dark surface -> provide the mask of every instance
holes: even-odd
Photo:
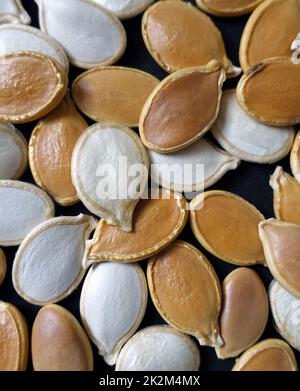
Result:
[[[276,164],[264,165],[242,162],[238,169],[228,173],[211,189],[217,189],[230,191],[243,197],[253,204],[268,218],[273,216],[273,208],[272,191],[268,183],[269,177],[275,169],[276,165],[281,165],[286,171],[290,172],[289,157],[287,157]],[[124,22],[128,38],[128,44],[125,54],[117,64],[125,66],[134,67],[151,73],[161,79],[167,75],[154,61],[144,46],[141,34],[141,18],[140,16]],[[30,327],[39,308],[26,302],[16,294],[12,285],[11,276],[11,270],[14,257],[17,247],[4,248],[8,261],[8,272],[5,280],[0,289],[0,300],[10,302],[16,305],[26,317]],[[238,65],[238,52],[240,39],[247,17],[243,17],[227,19],[213,17],[214,21],[221,31],[224,39],[228,55],[235,65]],[[221,281],[236,267],[217,259],[200,246],[194,237],[188,225],[180,237],[201,249],[213,265]],[[217,359],[214,349],[206,347],[201,347],[201,370],[230,370],[234,363],[234,359],[221,360]],[[79,320],[79,301],[82,283],[77,290],[60,304],[70,310]],[[147,311],[140,328],[153,324],[164,323],[149,299]],[[56,204],[56,215],[76,215],[81,212],[90,213],[80,204],[70,207],[61,207]],[[32,17],[32,25],[38,27],[37,8],[33,0],[23,0],[23,4]],[[107,366],[94,347],[95,370],[104,373],[114,370],[114,368]],[[263,266],[253,267],[259,273],[267,288],[272,278],[267,268]],[[269,322],[262,338],[280,337],[275,330],[270,316]],[[28,140],[35,123],[18,126]],[[71,82],[82,70],[71,66],[70,75]],[[20,180],[34,182],[29,169]],[[238,79],[227,81],[224,88],[234,88]],[[295,351],[298,362],[300,365],[300,353]],[[141,263],[145,270],[146,265],[145,261]],[[29,369],[33,368],[29,362]]]

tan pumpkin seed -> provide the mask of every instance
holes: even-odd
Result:
[[[0,249],[0,285],[1,285],[5,277],[7,268],[7,264],[6,257],[2,249]]]
[[[292,148],[290,156],[290,164],[292,172],[297,181],[300,183],[300,131],[297,132]]]
[[[204,11],[209,13],[213,15],[224,17],[232,17],[247,14],[253,11],[263,0],[196,0],[196,4]]]

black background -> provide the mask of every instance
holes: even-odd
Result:
[[[238,169],[227,173],[212,189],[217,189],[230,191],[243,197],[253,204],[268,218],[273,216],[273,199],[272,190],[269,185],[269,177],[275,169],[276,165],[282,165],[286,171],[290,172],[289,157],[287,157],[276,164],[268,165],[261,165],[252,163],[242,162]],[[128,41],[126,52],[117,64],[124,66],[134,67],[151,73],[161,80],[167,75],[154,61],[144,46],[141,33],[141,15],[123,22],[127,33]],[[238,54],[240,38],[248,16],[235,18],[212,18],[222,33],[228,55],[234,64],[238,65]],[[14,257],[17,247],[4,248],[8,261],[8,272],[4,282],[0,288],[0,299],[14,304],[20,309],[25,316],[30,327],[39,308],[26,302],[15,293],[11,280],[11,270]],[[179,238],[190,242],[202,250],[213,265],[221,281],[236,267],[219,260],[210,254],[197,243],[188,225]],[[234,359],[221,360],[217,359],[214,349],[206,347],[201,347],[201,370],[230,370],[234,364]],[[79,301],[82,284],[73,294],[58,304],[68,308],[79,320]],[[156,311],[149,298],[146,314],[140,328],[147,326],[164,322]],[[56,215],[76,215],[81,212],[90,213],[80,204],[70,207],[61,207],[56,204]],[[32,20],[32,25],[38,27],[37,7],[33,0],[23,0],[23,5],[31,16]],[[100,374],[107,373],[115,369],[106,365],[93,346],[94,351],[95,369]],[[253,267],[261,276],[267,288],[272,279],[268,269],[263,266]],[[275,330],[270,316],[268,324],[262,338],[280,337]],[[28,140],[35,123],[32,123],[18,127]],[[71,66],[70,73],[70,82],[83,70]],[[34,183],[29,168],[21,180]],[[225,82],[225,88],[235,88],[238,79]],[[300,352],[295,352],[299,365],[300,363]],[[142,264],[145,271],[146,260]],[[33,368],[29,359],[29,369]],[[242,236],[239,240],[246,240]]]

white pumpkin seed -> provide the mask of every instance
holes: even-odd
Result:
[[[154,0],[93,0],[97,3],[106,8],[117,15],[121,19],[127,19],[135,16],[144,11],[150,4],[154,2]]]
[[[30,16],[28,14],[23,7],[21,1],[19,0],[1,0],[0,3],[0,24],[5,23],[17,23],[30,24],[31,20]]]

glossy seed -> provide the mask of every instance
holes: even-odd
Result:
[[[159,84],[150,95],[142,111],[140,119],[139,128],[142,140],[146,147],[157,152],[166,153],[177,151],[186,147],[193,143],[203,136],[210,128],[216,120],[219,110],[222,91],[222,86],[225,79],[225,74],[224,70],[220,64],[213,61],[204,67],[183,69],[170,75]],[[179,117],[178,113],[183,113]]]
[[[82,327],[75,317],[68,311],[62,307],[57,305],[45,305],[38,313],[34,321],[32,332],[31,346],[33,367],[35,371],[93,371],[93,355],[91,346],[87,336]]]
[[[176,239],[183,229],[186,223],[188,215],[187,207],[187,203],[184,197],[178,194],[162,190],[158,196],[141,200],[138,204],[133,215],[133,228],[132,232],[125,232],[115,227],[108,225],[105,221],[101,220],[98,225],[94,235],[93,239],[88,242],[85,257],[85,267],[88,267],[91,263],[109,260],[115,262],[136,262],[150,257],[167,247],[170,243]]]
[[[28,352],[28,331],[26,322],[22,314],[14,305],[0,301],[0,371],[25,371],[27,366]]]
[[[133,17],[139,14],[145,10],[150,4],[154,2],[154,0],[95,0],[95,2],[101,5],[109,10],[115,14],[121,19],[128,19]]]
[[[300,224],[300,184],[290,175],[283,171],[282,167],[278,166],[275,170],[273,174],[270,179],[270,185],[273,190],[273,198],[274,212],[277,219],[280,220],[296,224]]]
[[[300,298],[300,226],[295,224],[283,222],[272,218],[264,221],[259,224],[259,235],[263,245],[267,265],[274,278],[286,289],[292,294],[298,298]]]
[[[232,17],[247,14],[253,11],[263,0],[196,0],[196,4],[204,11],[209,13],[213,15],[224,17]]]
[[[223,295],[223,304],[219,322],[220,326],[220,332],[224,345],[216,348],[217,356],[223,359],[231,357],[237,357],[244,351],[257,342],[261,336],[266,326],[268,318],[268,296],[261,280],[257,273],[250,269],[246,268],[237,268],[226,277],[222,285]]]
[[[106,363],[113,365],[115,364],[120,350],[124,344],[138,328],[143,318],[146,309],[148,293],[145,276],[141,268],[138,264],[132,265],[106,262],[97,265],[93,265],[89,271],[82,290],[80,302],[80,311],[83,324],[89,336],[99,350],[99,354],[103,356]]]
[[[121,351],[117,361],[116,371],[198,371],[200,363],[200,356],[199,349],[191,338],[177,331],[173,327],[161,326],[152,326],[141,330],[132,337],[126,344]]]
[[[62,205],[70,205],[79,201],[76,190],[71,179],[71,162],[73,150],[78,139],[82,133],[88,126],[86,122],[77,111],[71,99],[67,96],[56,109],[41,120],[34,129],[31,135],[29,149],[29,160],[32,174],[37,184],[45,190],[54,198],[56,202]]]
[[[134,127],[138,126],[139,118],[143,107],[148,97],[160,81],[148,73],[131,68],[119,67],[99,67],[83,73],[73,82],[72,93],[74,100],[78,108],[89,117],[97,122],[102,121],[108,121],[125,126]]]
[[[14,24],[19,23],[30,24],[31,20],[30,16],[29,16],[22,5],[21,0],[1,0],[0,5],[0,24],[8,23],[12,23]]]
[[[3,250],[0,249],[0,285],[1,285],[5,277],[7,269],[7,263],[5,255],[3,251]]]
[[[300,131],[297,132],[292,148],[290,156],[290,164],[292,172],[299,184],[300,182]]]
[[[258,234],[258,223],[264,219],[263,215],[251,204],[242,198],[232,193],[221,191],[209,191],[198,196],[192,200],[190,207],[191,227],[199,243],[214,255],[223,260],[230,263],[243,266],[259,263],[264,263],[264,256],[262,246]]]
[[[221,307],[221,288],[216,274],[212,266],[202,253],[187,242],[177,241],[151,259],[148,265],[147,274],[149,288],[152,300],[156,308],[165,321],[178,330],[196,337],[201,345],[216,346],[222,343],[219,334],[218,323],[218,319]]]
[[[292,350],[286,342],[278,339],[267,339],[258,343],[246,351],[236,362],[232,370],[235,371],[298,371],[296,359]]]

